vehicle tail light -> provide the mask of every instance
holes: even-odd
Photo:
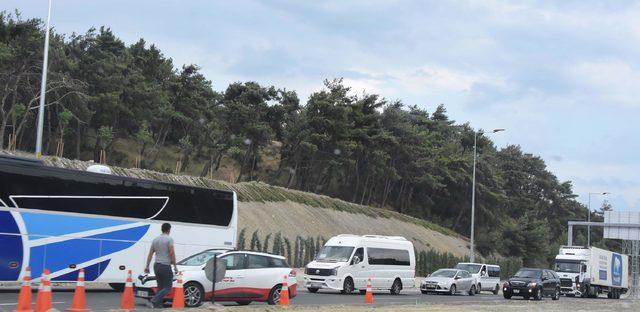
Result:
[[[290,277],[296,277],[297,275],[296,271],[295,270],[291,270],[289,274]]]

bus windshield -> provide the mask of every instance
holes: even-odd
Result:
[[[343,262],[348,261],[354,248],[355,247],[337,246],[323,246],[316,258],[316,261],[335,262]]]
[[[581,264],[579,262],[575,262],[571,261],[572,262],[566,261],[556,261],[554,271],[558,272],[573,273],[580,273],[581,268]]]
[[[455,266],[456,269],[464,270],[469,272],[473,274],[479,272],[482,266],[483,265],[477,264],[468,264],[460,263]]]
[[[178,265],[191,266],[198,266],[203,265],[213,257],[221,253],[220,251],[212,250],[209,250],[193,255],[182,260],[177,263]]]

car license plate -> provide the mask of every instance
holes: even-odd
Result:
[[[138,290],[137,292],[136,290],[136,295],[140,297],[148,297],[149,295],[150,294],[146,291],[144,291]]]
[[[324,285],[322,283],[314,282],[312,282],[311,285],[311,287],[316,288],[320,288]]]
[[[516,294],[520,293],[520,290],[518,289],[513,289],[513,293]]]

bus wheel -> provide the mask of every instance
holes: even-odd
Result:
[[[125,287],[125,284],[123,283],[109,283],[109,286],[115,291],[119,292],[123,292]]]
[[[353,279],[351,277],[347,277],[344,281],[343,288],[341,292],[343,294],[349,294],[353,292],[355,288],[354,285]]]
[[[402,289],[402,284],[400,280],[401,279],[395,279],[393,284],[390,290],[390,294],[393,295],[398,295]]]

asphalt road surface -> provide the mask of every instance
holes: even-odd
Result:
[[[446,295],[423,295],[416,289],[411,290],[405,290],[399,295],[393,296],[386,292],[374,292],[374,305],[380,306],[399,305],[439,304],[450,305],[459,305],[462,310],[465,305],[497,305],[504,304],[506,300],[500,295],[493,295],[488,292],[473,296],[465,295],[450,296]],[[312,294],[303,289],[298,291],[298,295],[290,301],[292,305],[314,306],[327,305],[364,305],[364,296],[360,294],[342,295],[336,292],[324,291]],[[87,290],[87,302],[88,308],[94,311],[105,311],[119,308],[121,294],[107,290]],[[62,311],[70,307],[72,301],[73,293],[70,289],[60,290],[54,288],[53,299],[55,309]],[[17,297],[17,292],[13,290],[0,290],[0,311],[11,311],[15,309]],[[569,298],[561,297],[560,301],[571,301],[578,305],[594,299]],[[145,300],[136,299],[137,310],[145,310]],[[264,306],[266,303],[252,303],[251,306]],[[237,304],[232,302],[226,303],[221,304],[233,306]],[[552,301],[549,297],[543,301]],[[531,304],[540,304],[537,302],[531,301]],[[32,300],[35,300],[35,292]],[[604,296],[601,300],[607,300]],[[512,299],[517,301],[523,299]]]

